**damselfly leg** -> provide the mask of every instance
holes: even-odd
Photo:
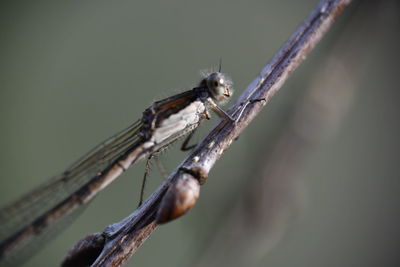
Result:
[[[185,139],[181,146],[181,151],[188,151],[192,149],[197,146],[197,143],[190,145],[188,145],[188,144],[193,136],[196,130],[193,130]]]
[[[148,174],[150,170],[151,160],[153,158],[153,154],[151,154],[147,157],[146,161],[144,174],[141,187],[140,196],[138,207],[140,207],[142,205],[144,197],[144,193],[147,179]]]
[[[240,104],[240,108],[234,112],[233,116],[235,117],[236,114],[238,113],[238,114],[234,120],[233,120],[235,123],[239,121],[241,118],[244,112],[248,105],[253,103],[265,101],[266,103],[266,99],[264,98],[260,98],[258,99],[249,99],[245,101]]]

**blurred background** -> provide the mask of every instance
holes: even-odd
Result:
[[[400,135],[398,69],[400,38],[400,3],[395,0],[355,1],[338,19],[331,30],[263,111],[224,155],[213,169],[196,206],[183,218],[160,227],[128,262],[127,266],[297,266],[399,266],[400,182],[399,151]],[[154,101],[191,88],[201,79],[200,70],[217,68],[221,57],[223,63],[222,71],[228,73],[235,83],[235,100],[316,5],[318,1],[206,1],[63,1],[2,1],[0,5],[0,125],[0,191],[0,206],[4,205],[62,171],[99,143],[141,117],[141,112]],[[75,242],[87,234],[98,231],[130,214],[137,206],[144,165],[141,161],[102,192],[75,222],[29,261],[25,266],[56,266]],[[186,157],[177,144],[162,155],[161,160],[170,172]],[[164,180],[155,167],[150,174],[147,196]],[[202,126],[194,139],[200,140],[217,121],[213,120]]]

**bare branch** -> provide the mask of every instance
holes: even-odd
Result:
[[[349,4],[351,0],[323,0],[272,59],[265,67],[239,98],[236,104],[231,108],[229,113],[235,115],[240,114],[240,118],[235,122],[225,120],[221,121],[172,174],[150,197],[143,205],[122,221],[108,226],[102,234],[96,234],[97,237],[105,237],[104,248],[92,266],[118,266],[127,261],[130,257],[155,229],[158,223],[166,222],[183,214],[194,205],[197,198],[196,193],[197,188],[206,181],[209,171],[224,152],[269,101],[274,94],[278,91],[289,76],[306,57],[322,37],[343,9]],[[82,246],[75,246],[64,261],[63,266],[71,266],[71,259],[75,259],[82,250]],[[90,239],[97,239],[91,235]],[[182,186],[177,186],[179,182]],[[80,257],[84,257],[81,252]]]
[[[259,163],[260,169],[255,176],[255,181],[246,184],[247,188],[241,188],[241,195],[230,205],[230,209],[224,213],[224,218],[213,230],[202,255],[189,266],[254,266],[261,266],[260,262],[265,256],[282,238],[286,233],[287,228],[296,220],[297,215],[302,214],[306,205],[307,194],[303,183],[304,169],[308,165],[310,157],[318,146],[332,137],[345,117],[353,101],[355,93],[359,90],[366,71],[362,68],[370,59],[371,43],[367,42],[371,35],[376,36],[377,32],[371,32],[374,24],[379,23],[378,19],[372,22],[368,19],[372,14],[367,12],[360,15],[353,16],[351,21],[330,46],[322,62],[312,68],[316,70],[309,84],[305,85],[306,90],[305,94],[291,111],[290,117],[284,124],[278,138],[272,140],[273,148],[268,147],[268,152],[264,153],[264,160]],[[226,255],[240,255],[240,257],[226,257]]]

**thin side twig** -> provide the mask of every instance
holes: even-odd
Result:
[[[92,266],[118,266],[126,262],[155,229],[158,224],[156,220],[163,198],[169,188],[184,179],[201,179],[200,183],[204,183],[210,170],[225,151],[270,100],[273,95],[280,89],[285,81],[311,51],[333,23],[335,19],[352,0],[322,0],[303,23],[273,58],[270,63],[265,66],[257,77],[247,88],[239,98],[236,104],[229,110],[230,114],[241,114],[240,119],[235,123],[225,120],[221,121],[178,167],[170,176],[146,201],[143,205],[122,221],[108,226],[103,233],[95,234],[97,238],[90,236],[90,240],[101,240],[103,248],[99,256],[91,256],[90,260],[82,260],[81,244],[89,241],[83,238],[70,252],[63,264],[65,266],[77,265],[77,258],[86,264],[94,259]],[[98,248],[98,243],[92,245]],[[92,246],[86,244],[85,248]],[[261,99],[266,101],[259,101]]]

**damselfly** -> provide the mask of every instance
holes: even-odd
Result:
[[[58,176],[32,191],[14,203],[0,210],[0,264],[23,259],[27,251],[32,252],[32,245],[36,248],[41,247],[37,243],[47,235],[53,235],[59,230],[56,226],[66,222],[78,209],[88,202],[98,193],[132,165],[140,159],[147,157],[151,157],[181,137],[192,133],[198,126],[202,120],[210,118],[209,109],[213,110],[221,117],[231,120],[233,119],[216,104],[226,101],[232,94],[232,81],[220,72],[214,72],[201,80],[197,87],[187,91],[156,102],[144,111],[142,118],[124,130],[101,144]]]

